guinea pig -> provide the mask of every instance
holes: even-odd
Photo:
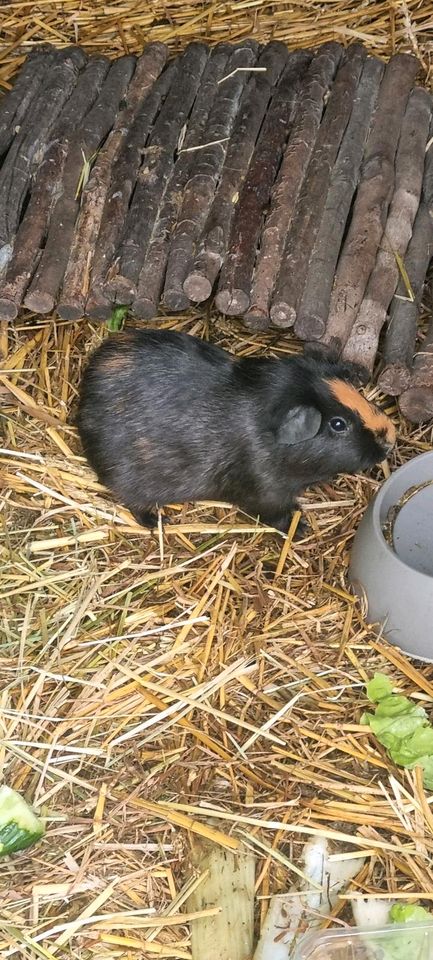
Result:
[[[152,527],[156,524],[155,505],[198,500],[228,501],[266,524],[286,533],[298,497],[308,486],[325,481],[340,473],[353,473],[383,461],[395,443],[395,429],[389,418],[360,394],[353,384],[356,368],[326,360],[305,357],[237,359],[219,348],[187,334],[153,329],[133,329],[105,340],[92,356],[83,375],[76,422],[86,457],[102,483],[129,509],[139,524]]]

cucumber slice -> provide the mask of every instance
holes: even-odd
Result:
[[[17,792],[3,784],[0,788],[0,857],[5,856],[17,851],[25,849],[37,841],[44,833],[44,823],[33,811],[24,799]]]

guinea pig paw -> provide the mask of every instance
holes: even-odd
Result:
[[[289,530],[293,515],[294,514],[287,514],[278,518],[274,518],[269,525],[275,526],[275,529],[285,534],[287,534]],[[309,525],[307,521],[301,517],[298,522],[293,539],[296,541],[302,540],[309,532]]]
[[[158,525],[158,515],[149,510],[143,509],[133,509],[129,508],[132,515],[138,524],[151,530],[154,530]]]

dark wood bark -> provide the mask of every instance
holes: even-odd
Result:
[[[250,305],[251,284],[258,242],[264,215],[293,120],[303,75],[312,57],[308,51],[298,51],[290,54],[285,70],[275,90],[252,157],[248,172],[241,191],[238,204],[233,219],[230,235],[228,253],[220,275],[216,305],[221,312],[231,315],[242,315]]]
[[[240,191],[246,175],[267,107],[272,96],[273,88],[278,81],[287,61],[288,53],[287,46],[277,40],[266,45],[256,64],[267,72],[252,75],[241,101],[239,110],[228,146],[220,181],[208,216],[192,269],[184,283],[184,289],[189,299],[195,302],[203,302],[209,298],[225,258],[230,232],[230,228]]]
[[[63,107],[74,89],[78,75],[86,61],[86,56],[80,48],[71,47],[58,52],[48,67],[44,82],[30,112],[31,116],[28,114],[20,132],[15,138],[0,171],[0,270],[4,269],[11,255],[22,209],[32,173],[42,160],[51,131]]]
[[[340,352],[348,339],[371,274],[381,240],[394,187],[394,163],[402,120],[410,93],[419,67],[418,61],[412,56],[397,53],[387,64],[380,89],[377,107],[371,131],[367,142],[361,174],[350,225],[339,260],[335,282],[331,298],[330,313],[325,334],[321,342],[335,352]]]
[[[227,64],[227,73],[219,83],[216,97],[203,132],[203,149],[196,151],[191,176],[186,186],[181,209],[170,247],[163,293],[163,303],[170,310],[176,311],[189,308],[190,301],[183,288],[183,284],[192,266],[197,244],[212,203],[221,172],[243,92],[251,76],[247,69],[256,64],[258,45],[255,41],[249,41],[233,49]]]
[[[269,326],[270,318],[269,314],[271,298],[277,277],[286,238],[293,216],[297,200],[314,146],[328,92],[343,51],[342,45],[332,42],[323,45],[313,59],[301,83],[298,104],[292,128],[276,182],[272,189],[269,213],[265,220],[255,267],[251,292],[251,305],[244,318],[246,325],[253,329],[264,329]]]
[[[218,89],[219,81],[227,71],[226,66],[232,48],[227,44],[218,44],[212,49],[202,77],[200,85],[187,127],[185,138],[166,189],[152,233],[146,255],[139,277],[136,297],[133,304],[133,312],[138,317],[148,320],[156,316],[163,287],[172,234],[182,205],[184,190],[195,161],[195,150],[190,150],[203,142],[203,132]]]
[[[143,152],[142,162],[125,223],[122,237],[115,260],[104,287],[105,293],[114,303],[129,304],[136,298],[138,281],[161,200],[174,167],[179,140],[195,99],[208,56],[208,48],[204,43],[190,43],[180,61],[177,82],[171,86],[169,93],[156,121],[148,143]]]
[[[433,416],[433,386],[413,386],[405,390],[399,398],[399,407],[401,412],[405,418],[414,423],[421,423],[430,420]]]
[[[116,160],[113,167],[110,183],[104,205],[93,260],[89,293],[86,304],[86,314],[100,320],[107,320],[112,313],[113,304],[109,296],[105,294],[104,287],[108,269],[112,266],[125,222],[130,201],[142,159],[143,151],[152,126],[171,87],[178,75],[180,57],[169,63],[156,80],[148,95],[143,98],[140,108]]]
[[[15,79],[12,89],[5,94],[0,101],[0,156],[5,154],[17,133],[19,133],[21,124],[30,106],[35,100],[47,75],[47,71],[54,61],[55,51],[51,45],[32,48]]]
[[[366,56],[365,48],[354,43],[349,48],[336,76],[317,137],[315,148],[309,165],[308,174],[300,193],[296,210],[286,242],[271,306],[271,319],[275,326],[286,328],[294,325],[298,308],[303,292],[310,258],[325,204],[334,166],[342,139],[350,118],[354,99]]]
[[[135,71],[128,88],[124,106],[118,114],[113,128],[104,146],[98,155],[83,193],[81,206],[75,228],[71,251],[64,278],[60,300],[57,307],[60,317],[66,320],[78,319],[84,314],[87,294],[86,283],[91,271],[94,253],[104,205],[106,198],[113,166],[143,101],[149,94],[167,59],[167,46],[156,42],[147,45],[137,61]]]
[[[399,399],[399,406],[404,416],[412,422],[418,423],[430,419],[433,415],[433,304],[430,303],[430,321],[426,336],[415,356],[411,383],[408,389],[403,392]]]
[[[365,295],[343,352],[344,359],[362,366],[369,377],[372,373],[381,331],[385,322],[388,308],[397,287],[400,275],[397,257],[404,258],[411,235],[420,200],[423,179],[425,151],[432,111],[432,99],[426,90],[419,88],[411,92],[402,124],[395,164],[395,188],[380,248],[367,287]]]
[[[366,141],[376,105],[384,64],[376,58],[368,57],[365,63],[359,85],[355,96],[351,115],[334,168],[323,213],[309,265],[304,290],[295,325],[295,332],[302,340],[318,340],[325,332],[336,266],[351,205],[358,181]]]
[[[423,288],[430,260],[433,254],[433,219],[426,203],[422,202],[416,216],[413,233],[404,263],[414,297],[413,302],[409,298],[405,283],[401,279],[392,303],[385,339],[383,358],[385,366],[379,378],[379,385],[384,392],[396,396],[403,392],[409,385],[411,380],[416,341],[418,320],[420,313]]]
[[[383,356],[384,368],[379,379],[379,385],[386,392],[392,395],[398,395],[408,388],[412,376],[419,314],[421,310],[424,285],[433,250],[433,121],[429,133],[429,148],[425,155],[424,176],[421,203],[416,216],[412,235],[404,262],[414,298],[410,300],[404,279],[401,278],[391,305],[389,319],[385,337]]]
[[[70,252],[74,228],[79,206],[77,190],[84,157],[88,160],[94,155],[112,127],[115,120],[119,104],[124,97],[135,66],[135,57],[121,57],[112,63],[96,101],[84,120],[79,131],[71,142],[62,177],[62,193],[54,207],[45,246],[39,264],[24,301],[27,308],[39,313],[49,313],[54,307]]]
[[[57,123],[51,134],[51,141],[34,181],[26,211],[18,230],[11,259],[7,269],[4,281],[0,284],[0,319],[14,319],[17,315],[24,294],[39,261],[53,206],[61,191],[61,183],[64,165],[70,142],[88,110],[92,107],[109,68],[109,61],[104,57],[95,57],[90,60],[78,78],[77,83],[59,118]]]

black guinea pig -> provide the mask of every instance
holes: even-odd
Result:
[[[327,480],[340,473],[353,473],[382,461],[395,443],[395,429],[388,417],[367,401],[353,385],[354,369],[347,365],[305,357],[236,359],[223,350],[186,334],[152,329],[130,330],[104,341],[89,360],[81,386],[77,424],[86,457],[100,480],[143,526],[154,526],[156,519],[152,507],[193,500],[215,500],[229,502],[274,528],[286,532],[299,494],[309,486]]]

